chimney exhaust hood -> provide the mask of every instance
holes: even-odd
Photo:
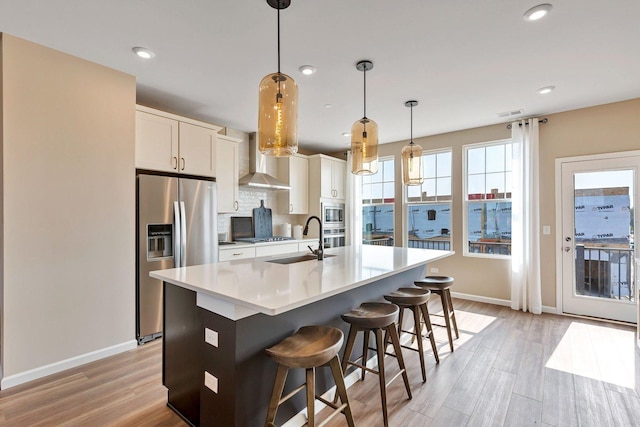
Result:
[[[290,190],[290,186],[266,173],[266,157],[258,150],[257,133],[251,133],[249,140],[249,167],[250,173],[240,178],[238,185],[253,188],[267,190]]]

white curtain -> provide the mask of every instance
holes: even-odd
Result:
[[[346,207],[347,217],[346,215],[347,239],[346,244],[349,245],[361,244],[362,240],[362,212],[361,181],[361,177],[351,173],[351,151],[347,151],[347,172],[346,182],[347,186],[346,201]]]
[[[512,264],[511,281],[511,307],[516,310],[529,311],[535,314],[540,314],[542,310],[541,295],[540,266],[540,240],[539,199],[539,160],[538,119],[534,118],[512,123],[513,158],[512,167],[512,242],[511,260]]]

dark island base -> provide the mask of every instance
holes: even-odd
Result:
[[[164,295],[163,384],[168,388],[168,403],[171,408],[193,425],[212,426],[263,426],[277,366],[266,354],[264,350],[295,332],[300,327],[306,325],[328,325],[340,328],[346,335],[349,327],[339,316],[366,301],[383,301],[383,295],[400,287],[412,286],[414,281],[424,277],[425,267],[421,266],[276,316],[258,314],[236,321],[231,320],[196,306],[196,294],[192,291],[164,282]],[[281,424],[306,407],[304,392],[280,406],[276,423]],[[329,368],[317,370],[316,384],[318,392],[323,392],[334,386]],[[290,370],[285,389],[285,394],[304,382],[304,370]],[[214,347],[204,342],[205,327],[218,332],[219,346]],[[204,385],[205,371],[218,379],[218,393],[214,392]],[[362,347],[361,342],[356,342],[355,348],[361,351]]]

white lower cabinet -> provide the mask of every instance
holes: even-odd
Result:
[[[238,247],[219,249],[219,262],[230,261],[238,259],[255,258],[256,256],[256,248],[252,246],[242,246]]]
[[[291,254],[302,252],[306,252],[310,253],[308,246],[315,250],[318,248],[318,240],[293,240],[286,243],[268,244],[244,245],[232,245],[219,248],[219,262],[229,261],[233,260],[262,257]]]
[[[281,244],[269,246],[256,246],[256,257],[270,256],[283,254],[294,253],[298,251],[298,243],[289,243],[285,244]]]

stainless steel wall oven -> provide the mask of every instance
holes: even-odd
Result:
[[[345,226],[345,205],[340,203],[331,203],[327,202],[321,204],[323,229],[323,237],[324,247],[327,248],[345,246],[345,235],[346,231]]]

